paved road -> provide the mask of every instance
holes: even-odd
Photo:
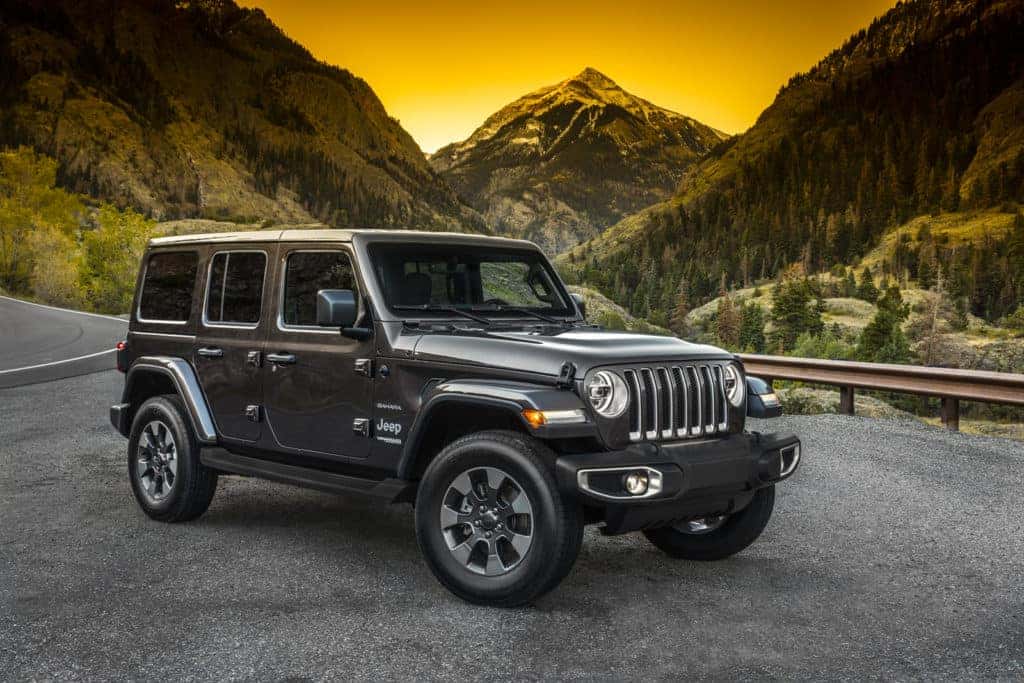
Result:
[[[0,388],[16,386],[80,375],[112,368],[116,362],[113,349],[116,342],[123,339],[127,328],[127,321],[114,317],[97,315],[40,305],[0,295]]]
[[[491,678],[677,679],[694,677],[903,678],[1024,678],[1024,453],[1017,442],[953,434],[927,426],[838,416],[783,418],[776,426],[802,433],[809,454],[799,474],[780,490],[775,516],[760,541],[736,558],[713,564],[670,561],[636,535],[606,538],[588,530],[580,560],[562,586],[532,609],[499,610],[467,606],[436,584],[417,554],[410,507],[375,508],[369,503],[252,480],[224,479],[209,513],[196,522],[171,527],[150,521],[136,508],[126,484],[124,442],[107,424],[106,408],[119,394],[121,377],[112,372],[0,391],[0,568],[0,680],[53,677],[78,679]]]

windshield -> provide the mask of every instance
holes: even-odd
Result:
[[[575,311],[557,277],[539,252],[520,249],[468,247],[464,245],[434,245],[378,244],[370,247],[375,273],[388,307],[408,318],[409,311],[418,310],[434,314],[451,314],[451,309],[482,313],[489,316],[523,317],[524,312],[565,316],[575,315]]]

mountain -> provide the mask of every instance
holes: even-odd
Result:
[[[720,145],[687,172],[674,198],[628,217],[560,259],[567,273],[598,288],[635,313],[663,321],[684,293],[696,304],[718,293],[720,287],[773,277],[789,264],[800,263],[809,274],[856,262],[887,234],[917,217],[959,212],[968,226],[971,212],[993,208],[1016,215],[1024,194],[1024,4],[1018,0],[915,0],[900,3],[807,72],[793,77],[749,131]],[[974,313],[991,321],[1013,309],[1024,297],[1024,254],[997,234],[975,234],[952,243],[940,240],[919,226],[912,235],[904,232],[894,258],[885,262],[882,273],[903,279],[941,268],[953,296],[967,298]]]
[[[429,158],[431,163],[472,207],[476,208],[500,234],[533,239],[550,251],[558,252],[598,233],[624,216],[672,195],[686,167],[727,136],[693,119],[656,106],[629,93],[597,70],[588,68],[575,77],[526,95],[493,114],[468,139],[442,148]]]
[[[306,222],[317,220],[336,225],[482,230],[483,222],[430,167],[416,143],[386,111],[370,86],[347,71],[319,62],[304,48],[287,37],[259,9],[242,9],[229,0],[97,0],[5,0],[0,6],[0,146],[28,145],[59,160],[62,186],[123,206],[132,206],[158,219],[188,218]]]

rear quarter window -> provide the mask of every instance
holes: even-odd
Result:
[[[140,320],[166,322],[187,322],[191,313],[193,290],[197,272],[198,254],[192,250],[182,252],[164,252],[152,254],[148,257],[140,298],[138,316]]]

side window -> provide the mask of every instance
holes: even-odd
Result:
[[[293,252],[287,257],[281,316],[285,326],[316,326],[316,300],[317,292],[322,289],[357,289],[350,259],[346,253],[335,251],[325,252]]]
[[[197,252],[165,252],[152,254],[147,262],[139,306],[139,318],[145,320],[182,323],[190,318],[193,289],[196,277],[198,257]]]
[[[266,261],[266,255],[261,252],[222,252],[216,254],[211,263],[205,314],[205,321],[211,323],[236,324],[257,324],[260,318]]]

